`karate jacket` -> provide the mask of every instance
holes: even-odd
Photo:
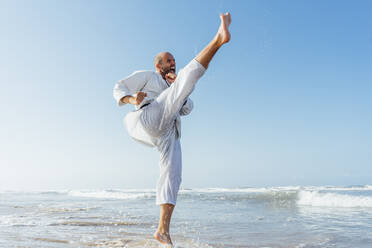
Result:
[[[114,86],[113,95],[119,107],[125,105],[121,100],[124,96],[135,96],[140,90],[148,95],[144,99],[139,105],[135,105],[136,111],[138,111],[144,104],[151,103],[157,97],[166,89],[172,85],[165,81],[159,73],[152,71],[136,71],[124,79],[118,81]],[[192,111],[193,107],[193,102],[188,97],[176,118],[175,123],[178,139],[181,135],[181,124],[180,115],[188,115]],[[173,82],[176,83],[177,81]]]

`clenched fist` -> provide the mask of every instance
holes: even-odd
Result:
[[[131,103],[135,105],[139,105],[144,99],[147,95],[147,94],[143,92],[139,92],[135,95],[137,96],[132,98],[134,98],[132,102]]]
[[[144,99],[147,95],[146,93],[142,92],[138,92],[135,97],[133,96],[125,96],[121,101],[125,103],[129,103],[135,105],[139,105]]]
[[[168,82],[173,83],[175,80],[177,76],[175,73],[171,72],[170,72],[166,74],[165,77]]]

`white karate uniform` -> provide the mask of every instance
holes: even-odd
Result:
[[[138,142],[149,146],[156,147],[160,153],[160,177],[157,184],[156,203],[158,205],[167,203],[175,205],[179,188],[181,183],[182,165],[182,158],[180,141],[181,129],[181,124],[180,115],[187,115],[193,110],[193,103],[188,97],[192,92],[197,81],[205,73],[205,69],[197,60],[192,60],[187,66],[180,70],[174,83],[170,84],[164,80],[159,73],[151,71],[137,71],[117,83],[114,88],[114,96],[119,106],[126,104],[120,101],[124,96],[133,95],[140,91],[147,93],[147,97],[137,106],[135,111],[128,113],[124,119],[125,126],[130,136]],[[143,108],[140,108],[147,103],[151,103]]]

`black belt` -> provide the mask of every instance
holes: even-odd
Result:
[[[141,109],[149,105],[151,103],[147,103],[143,105],[139,108]]]

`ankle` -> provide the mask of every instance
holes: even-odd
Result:
[[[213,42],[213,46],[217,49],[218,49],[224,44],[223,39],[220,34],[217,34],[214,38],[212,44]]]
[[[158,233],[161,234],[168,234],[169,233],[165,228],[161,227],[160,229],[160,226],[157,230]]]

